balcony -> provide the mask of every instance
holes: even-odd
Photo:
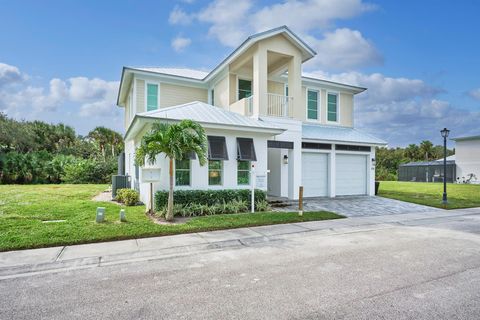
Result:
[[[270,93],[266,93],[266,101],[267,103],[266,108],[260,108],[260,116],[285,117],[289,118],[293,118],[293,97],[282,95]],[[237,101],[230,106],[230,111],[236,112],[248,116],[253,116],[253,96],[251,96]]]

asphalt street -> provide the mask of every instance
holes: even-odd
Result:
[[[332,233],[327,230],[293,233],[284,236],[272,237],[267,241],[243,241],[241,245],[228,242],[203,250],[191,250],[186,254],[80,269],[59,270],[5,278],[0,280],[0,319],[480,319],[480,213],[461,216],[357,226],[353,223]]]

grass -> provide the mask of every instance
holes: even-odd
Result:
[[[379,196],[420,204],[434,207],[443,208],[442,200],[443,188],[443,183],[437,183],[405,182],[387,181],[383,181],[380,183]],[[480,207],[480,185],[460,184],[454,184],[448,183],[447,188],[448,204],[446,209],[454,209],[463,208]]]
[[[112,203],[90,201],[93,196],[106,189],[108,185],[0,185],[0,251],[10,250],[96,242],[154,236],[159,236],[215,230],[275,224],[342,218],[343,217],[330,212],[306,212],[301,218],[294,212],[289,213],[269,212],[250,214],[237,214],[196,217],[183,224],[171,225],[159,225],[152,222],[144,213],[145,206],[126,207],[127,222],[123,223],[118,222],[120,206]],[[95,211],[98,206],[106,207],[106,222],[101,224],[95,223]],[[67,220],[64,222],[43,223],[47,220]]]

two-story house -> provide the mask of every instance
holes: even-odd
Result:
[[[267,190],[269,195],[297,199],[299,186],[304,186],[304,197],[333,197],[342,195],[374,195],[375,146],[386,145],[384,141],[354,128],[354,95],[363,92],[365,88],[327,81],[302,75],[302,64],[315,56],[315,51],[289,29],[284,26],[248,37],[243,43],[210,72],[185,69],[150,67],[123,67],[117,105],[125,109],[125,137],[126,173],[132,177],[134,187],[140,190],[142,201],[148,201],[148,184],[142,182],[142,172],[134,165],[134,155],[143,135],[154,122],[173,122],[188,118],[201,123],[208,136],[208,164],[202,167],[196,158],[175,162],[175,189],[216,189],[249,188],[253,182],[257,188]],[[160,182],[155,184],[155,190],[168,189],[168,161],[161,155],[153,167],[160,169]]]

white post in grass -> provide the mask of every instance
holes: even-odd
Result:
[[[252,167],[251,172],[251,213],[254,213],[255,209],[255,197],[254,193],[255,189],[255,182],[256,178],[255,171],[255,165],[253,164],[250,166]]]

